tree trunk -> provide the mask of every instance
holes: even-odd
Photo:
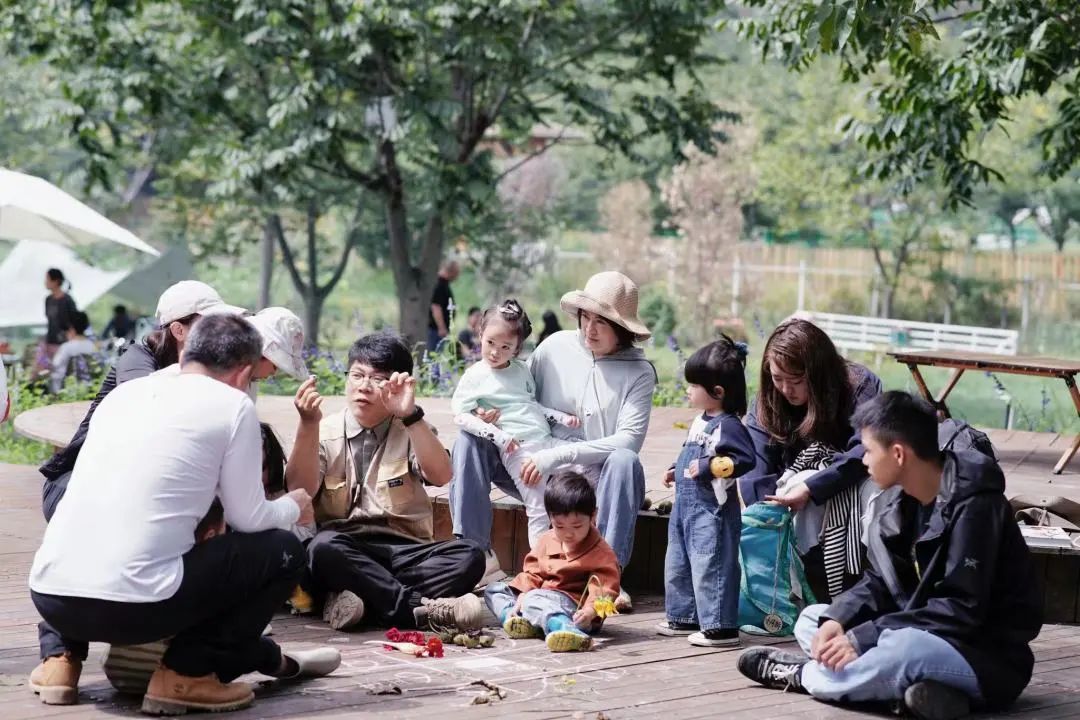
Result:
[[[420,244],[419,262],[414,264],[411,251],[412,243],[409,230],[402,178],[396,162],[396,151],[392,141],[386,140],[380,147],[381,161],[389,189],[384,196],[384,203],[389,241],[390,262],[399,301],[399,328],[410,347],[426,341],[428,316],[432,291],[435,285],[444,242],[441,208],[433,208],[424,229]]]
[[[320,328],[321,315],[323,308],[325,297],[317,293],[305,292],[302,297],[304,305],[304,315],[305,337],[306,341],[309,346],[318,346],[318,335]]]
[[[259,293],[257,306],[260,310],[270,306],[271,285],[273,276],[273,268],[275,257],[275,240],[270,220],[264,225],[264,232],[261,244],[261,259],[259,285]]]

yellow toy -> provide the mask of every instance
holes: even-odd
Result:
[[[727,456],[718,456],[712,458],[709,465],[711,474],[717,478],[727,478],[733,475],[735,468],[734,460]]]

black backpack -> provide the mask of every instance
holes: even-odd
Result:
[[[938,432],[939,445],[941,450],[961,451],[973,450],[978,452],[997,462],[996,455],[992,443],[986,433],[978,430],[967,423],[950,418],[946,419],[939,423]]]

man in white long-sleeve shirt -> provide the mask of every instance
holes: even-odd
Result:
[[[288,527],[313,520],[310,497],[301,489],[273,501],[265,500],[261,480],[261,436],[254,406],[245,392],[261,352],[261,337],[248,321],[232,315],[204,317],[189,336],[178,375],[156,374],[120,385],[99,405],[71,477],[67,493],[50,522],[30,573],[31,596],[43,618],[63,635],[63,654],[52,655],[43,647],[44,662],[31,674],[30,685],[47,703],[68,704],[76,701],[78,679],[89,641],[132,645],[174,636],[147,690],[142,710],[154,714],[175,714],[189,709],[232,710],[249,705],[254,695],[247,684],[230,682],[248,671],[289,678],[329,673],[340,662],[338,652],[327,649],[318,654],[285,653],[261,631],[290,594],[305,564],[305,551]],[[232,531],[196,545],[195,528],[218,495]]]

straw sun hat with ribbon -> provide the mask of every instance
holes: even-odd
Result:
[[[563,311],[574,317],[582,310],[598,315],[624,328],[634,334],[636,342],[644,341],[651,337],[651,332],[638,316],[638,289],[636,284],[626,276],[616,271],[605,271],[594,275],[588,280],[583,290],[567,292],[561,299],[560,304]]]

